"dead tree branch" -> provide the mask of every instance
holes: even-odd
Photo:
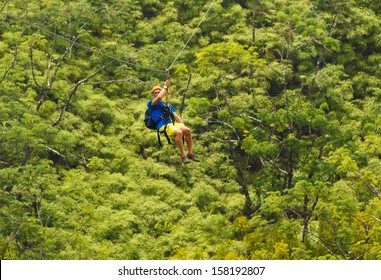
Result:
[[[3,82],[6,78],[9,72],[14,66],[16,62],[18,53],[18,45],[16,45],[11,64],[10,65],[5,72],[0,82]]]
[[[179,112],[180,116],[181,116],[184,109],[185,103],[186,92],[188,91],[190,84],[192,76],[192,75],[190,72],[188,79],[187,85],[185,89],[180,91],[180,94],[184,95],[183,96],[181,106]]]
[[[99,74],[106,66],[107,65],[104,65],[94,73],[86,78],[81,80],[76,83],[68,96],[61,110],[60,116],[54,121],[52,125],[55,126],[60,122],[69,105],[72,98],[76,93],[80,85],[84,84],[85,83],[92,78]]]
[[[9,67],[8,67],[3,76],[1,80],[0,79],[0,83],[3,82],[6,78],[11,69],[14,67],[17,60],[18,52],[18,44],[15,45],[15,50],[13,54],[12,60]],[[26,30],[26,27],[21,33],[20,38],[21,38]]]
[[[0,10],[0,12],[1,14],[9,2],[11,0],[6,0],[3,4],[3,5]]]
[[[217,120],[207,120],[208,124],[220,124],[230,128],[231,129],[232,129],[235,135],[238,142],[241,142],[241,139],[238,133],[235,128],[231,125],[227,123]]]
[[[51,77],[50,78],[49,72],[51,71],[52,65],[55,59],[51,56],[48,63],[46,73],[46,84],[44,85],[40,85],[37,80],[36,78],[35,71],[35,64],[33,58],[33,45],[30,46],[30,56],[32,72],[32,76],[35,83],[37,87],[41,88],[41,95],[40,99],[37,104],[36,110],[39,111],[41,107],[47,96],[51,90],[54,82],[55,82],[57,75],[58,72],[61,67],[62,62],[66,59],[67,54],[70,53],[75,43],[75,39],[70,46],[66,48],[65,52],[63,53],[56,64],[54,71]]]

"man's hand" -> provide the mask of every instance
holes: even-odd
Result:
[[[165,85],[168,89],[170,86],[170,81],[171,80],[167,79],[164,84],[164,87]]]

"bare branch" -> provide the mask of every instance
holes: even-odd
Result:
[[[188,91],[190,84],[192,76],[192,75],[190,72],[188,79],[187,85],[185,89],[180,91],[179,95],[180,94],[183,94],[183,97],[181,106],[179,112],[180,116],[181,116],[184,109],[185,100],[186,92]]]
[[[231,139],[222,139],[218,137],[214,136],[211,137],[221,142],[232,143],[237,143],[238,141],[239,140]]]
[[[56,79],[58,71],[60,68],[61,64],[64,60],[67,54],[67,53],[71,52],[72,49],[74,45],[74,43],[72,43],[70,47],[66,48],[65,52],[62,55],[56,65],[55,71],[54,72],[51,78],[50,84],[50,88]],[[50,62],[53,60],[51,57]]]
[[[261,120],[251,116],[249,116],[245,114],[237,114],[235,115],[243,117],[248,118],[258,123],[262,123],[262,121]]]
[[[31,44],[29,51],[29,55],[31,64],[32,76],[33,80],[37,87],[42,87],[38,82],[36,78],[35,71],[35,69],[33,57],[33,47]]]
[[[0,13],[2,13],[6,6],[9,2],[11,0],[6,0],[0,10]]]
[[[52,125],[55,126],[60,122],[70,103],[71,99],[76,93],[79,86],[86,82],[100,73],[106,66],[107,65],[104,65],[94,73],[91,75],[77,82],[74,86],[66,100],[61,110],[60,116],[54,121]]]
[[[381,223],[381,220],[375,216],[373,215],[371,215],[369,216],[378,222]]]
[[[49,74],[53,60],[54,60],[52,56],[50,58],[47,67],[46,81],[46,85],[45,86],[39,85],[36,79],[34,71],[34,65],[32,53],[33,49],[33,47],[31,44],[30,50],[30,54],[32,69],[32,75],[35,83],[38,87],[42,88],[42,92],[41,97],[37,104],[36,110],[38,111],[45,100],[49,92],[50,92],[54,82],[55,82],[57,75],[58,72],[61,67],[61,64],[65,59],[68,53],[70,53],[75,43],[74,44],[74,40],[70,46],[70,47],[66,48],[65,52],[62,55],[56,64],[56,66],[53,74],[51,78],[50,79]]]
[[[279,167],[273,162],[268,158],[266,158],[264,159],[268,162],[281,173],[286,174],[288,174],[288,172],[284,170]]]
[[[313,241],[319,244],[329,252],[330,254],[338,259],[340,259],[340,257],[335,254],[326,244],[327,243],[329,243],[329,241],[324,238],[319,232],[319,231],[314,228],[310,226],[311,227],[309,228],[314,230],[316,234],[313,234],[310,232],[308,232],[308,236],[311,237],[311,235],[312,235],[317,239]]]
[[[1,80],[0,81],[1,82],[5,80],[9,72],[14,66],[16,62],[18,53],[18,45],[16,44],[15,46],[15,50],[13,56],[12,61],[9,67],[5,72]],[[27,28],[27,26],[21,33],[20,38],[22,37]]]
[[[73,36],[73,38],[74,39],[70,40],[71,44],[69,48],[68,49],[69,56],[68,57],[69,61],[71,58],[71,54],[74,47],[74,45],[78,44],[77,41],[78,37]],[[84,27],[85,25],[86,27],[86,23],[82,25],[77,32],[78,34]],[[70,23],[69,24],[70,26]]]
[[[11,64],[10,65],[6,71],[5,72],[0,82],[4,81],[9,72],[14,66],[17,59],[18,51],[18,45],[16,45]]]
[[[316,43],[320,45],[325,49],[328,51],[329,51],[329,48],[321,42],[314,37],[311,37],[312,40]]]
[[[240,135],[239,137],[238,133],[235,128],[231,125],[227,123],[217,120],[207,120],[208,124],[221,124],[228,127],[233,130],[236,136],[237,141],[240,142],[241,142]]]
[[[56,150],[50,147],[47,147],[48,150],[59,156],[63,158],[67,158],[68,157],[60,153]]]

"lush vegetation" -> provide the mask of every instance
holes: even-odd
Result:
[[[216,0],[202,24],[197,28],[212,0],[74,0],[1,0],[0,8],[0,259],[381,259],[381,3],[377,0]],[[202,162],[182,165],[177,146],[166,144],[159,150],[155,132],[144,128],[143,116],[151,87],[165,80],[164,70],[169,67],[185,43],[196,32],[171,69],[171,102],[194,133],[194,150]]]

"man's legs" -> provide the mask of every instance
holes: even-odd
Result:
[[[192,137],[191,132],[189,128],[185,126],[184,125],[181,129],[183,136],[184,134],[186,145],[187,143],[188,154],[193,154],[192,145]]]
[[[171,124],[168,124],[167,129],[167,133],[170,137],[174,137],[181,154],[182,159],[183,163],[190,163],[189,159],[193,160],[194,161],[200,161],[193,155],[192,142],[192,137],[190,128],[186,127],[183,123],[176,123],[175,125]],[[188,153],[187,156],[184,150],[183,136],[185,137],[185,141],[187,146]]]
[[[199,160],[193,153],[192,146],[193,144],[191,131],[188,127],[184,126],[181,129],[183,133],[184,137],[185,135],[185,140],[187,144],[188,152],[187,158],[192,160],[196,162],[199,162]]]
[[[183,140],[182,141],[183,134],[182,130],[176,129],[174,133],[175,139],[175,140],[180,151],[181,155],[182,158],[186,156],[184,149]]]

